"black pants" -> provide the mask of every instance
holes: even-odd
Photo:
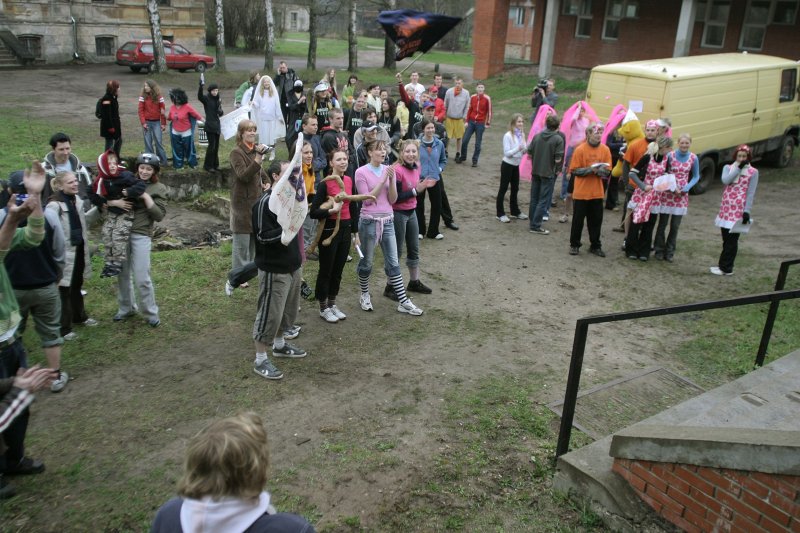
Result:
[[[212,133],[207,131],[206,134],[208,142],[204,164],[204,169],[208,171],[219,169],[219,160],[218,156],[220,137],[220,133]]]
[[[600,238],[603,216],[603,198],[588,200],[573,200],[573,216],[570,237],[570,247],[581,248],[581,239],[585,219],[589,235],[590,243],[590,248],[594,250],[601,249],[601,242]]]
[[[606,190],[606,194],[605,209],[611,210],[618,205],[618,187],[619,179],[613,176],[609,176],[608,182],[604,181],[604,187]]]
[[[439,225],[442,209],[442,183],[440,179],[435,186],[428,188],[418,196],[416,211],[419,227],[420,234],[422,234],[429,238],[434,238],[440,233],[439,229]],[[429,196],[431,205],[430,223],[426,225],[425,210],[425,195]]]
[[[318,247],[319,263],[319,269],[315,287],[315,298],[321,302],[325,302],[329,299],[335,299],[338,294],[342,278],[342,273],[346,263],[351,241],[351,220],[342,220],[336,235],[328,246],[323,245],[323,241],[331,236],[336,221],[329,218],[324,221],[324,227]]]
[[[88,318],[85,309],[83,295],[81,294],[84,278],[85,261],[84,252],[84,244],[81,244],[76,247],[74,265],[69,287],[59,287],[59,291],[61,303],[61,335],[63,336],[71,332],[73,324],[85,322]]]
[[[443,176],[440,176],[439,184],[441,192],[441,217],[447,226],[452,223],[454,219],[445,188],[443,180]],[[424,231],[421,232],[424,234]]]
[[[233,287],[238,287],[242,284],[250,281],[258,275],[258,268],[255,263],[251,261],[239,267],[232,269],[228,274],[228,279]]]
[[[505,215],[504,206],[504,198],[509,186],[511,190],[510,197],[510,212],[512,216],[516,216],[520,214],[520,210],[518,206],[519,174],[519,167],[503,161],[501,164],[501,177],[500,186],[496,201],[496,212],[498,217]]]
[[[649,258],[653,232],[657,217],[651,214],[650,218],[645,222],[639,223],[635,223],[631,220],[629,231],[626,237],[625,244],[625,251],[627,256],[635,256],[638,258]]]
[[[678,232],[683,216],[666,214],[658,214],[658,220],[656,228],[654,246],[656,256],[662,256],[667,259],[673,257],[675,251]],[[667,226],[669,226],[669,234],[666,233]]]
[[[17,465],[24,456],[24,444],[29,418],[29,409],[27,408],[19,414],[0,436],[4,443],[6,448],[4,453],[0,454],[0,470],[4,470],[9,465]],[[15,377],[19,368],[27,368],[27,355],[22,343],[19,339],[14,343],[0,351],[0,379]]]
[[[719,258],[718,266],[720,270],[726,273],[733,273],[734,263],[738,250],[738,241],[741,233],[732,233],[728,228],[721,228],[721,233],[723,241],[723,248]]]

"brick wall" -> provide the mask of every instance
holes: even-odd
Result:
[[[668,521],[688,532],[720,531],[725,532],[785,532],[800,533],[800,476],[779,475],[728,469],[713,468],[683,464],[621,459],[616,458],[612,469],[629,483],[642,500]]]

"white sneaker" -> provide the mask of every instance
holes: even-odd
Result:
[[[70,332],[62,337],[66,341],[70,341],[74,340],[78,338],[78,335],[74,332]]]
[[[50,386],[51,392],[57,393],[63,390],[67,384],[69,380],[69,376],[65,371],[60,371],[58,379],[54,380]]]
[[[499,221],[503,223],[510,223],[510,219],[508,216],[504,215],[500,216],[495,218]]]
[[[361,293],[360,298],[360,305],[363,311],[372,311],[373,307],[371,302],[371,298],[369,293]]]
[[[444,235],[440,233],[435,236],[436,241],[437,240],[442,240],[444,237]]]
[[[528,220],[529,217],[525,214],[524,213],[521,213],[512,217],[515,218],[519,220]]]
[[[709,270],[711,274],[719,276],[732,276],[734,272],[725,272],[721,270],[718,266],[711,266]]]
[[[345,320],[347,317],[347,315],[339,309],[336,305],[331,305],[330,309],[339,321],[340,320]]]
[[[423,315],[423,310],[417,307],[412,303],[410,299],[404,302],[399,304],[397,310],[398,312],[405,313],[415,316]]]
[[[98,321],[92,318],[87,318],[82,324],[85,326],[92,327],[96,326],[100,323]]]
[[[422,234],[418,234],[418,238],[419,240],[423,240],[424,239],[424,235]]]
[[[225,287],[224,291],[225,291],[226,296],[231,297],[235,289],[235,287],[229,282],[231,281],[226,280]]]
[[[327,308],[320,311],[320,317],[324,319],[327,323],[337,323],[339,320],[337,316],[336,316],[331,308]]]
[[[544,215],[542,218],[543,221],[549,221],[550,218],[549,215]]]

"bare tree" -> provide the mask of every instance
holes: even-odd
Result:
[[[265,51],[264,71],[272,73],[274,60],[275,30],[274,17],[272,0],[265,0],[266,21],[267,29],[267,35]]]
[[[153,50],[154,60],[149,70],[152,72],[167,72],[167,67],[160,23],[160,16],[158,8],[158,0],[147,0],[146,8],[148,13],[151,29],[151,36],[153,43]]]
[[[217,65],[217,70],[226,71],[225,40],[224,18],[223,7],[223,0],[215,0],[216,9],[215,10],[215,16],[217,32],[216,39]]]
[[[338,1],[330,0],[308,0],[309,16],[309,44],[307,60],[307,69],[316,70],[317,43],[319,31],[319,21],[320,17],[325,17],[338,12],[340,5]]]
[[[357,37],[357,0],[350,0],[349,5],[348,43],[348,71],[352,73],[356,72],[358,68]]]

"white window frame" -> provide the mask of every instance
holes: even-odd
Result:
[[[526,8],[521,5],[513,5],[509,7],[509,19],[513,20],[515,27],[525,27],[525,18]],[[512,9],[513,11],[513,17],[512,14]]]
[[[750,22],[751,19],[748,17],[744,20],[741,28],[738,46],[739,50],[758,51],[762,51],[767,29],[773,17],[775,6],[774,0],[748,0],[746,13],[752,13],[752,6],[753,2],[768,3],[766,20],[762,22]],[[761,30],[761,38],[759,46],[745,46],[745,37],[748,31],[757,31]]]
[[[701,40],[701,48],[714,48],[719,49],[724,47],[727,34],[728,21],[730,17],[730,12],[732,5],[732,0],[707,0],[705,3],[705,13],[702,13],[702,20],[704,24],[703,32]],[[725,21],[710,20],[712,8],[716,4],[728,4],[728,15]],[[709,27],[722,27],[723,31],[721,44],[709,44],[707,41]],[[698,20],[700,18],[701,13],[698,13]]]
[[[616,22],[619,31],[619,25],[622,20],[627,18],[632,19],[638,18],[639,8],[640,8],[638,0],[607,0],[607,4],[603,26],[602,40],[617,41],[620,36],[613,37],[608,35],[608,22]],[[612,12],[612,7],[616,1],[622,4],[621,15],[614,15]],[[631,6],[635,6],[636,12],[635,16],[627,16],[628,11]]]
[[[591,38],[591,26],[593,17],[592,12],[592,0],[578,0],[578,12],[576,16],[575,37],[580,38]],[[584,34],[579,33],[582,21],[588,21],[589,21],[590,28],[588,33]]]

